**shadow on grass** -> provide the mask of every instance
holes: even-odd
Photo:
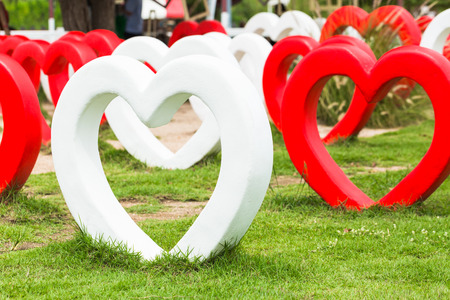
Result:
[[[450,209],[448,205],[450,198],[450,181],[446,180],[429,198],[424,201],[419,201],[410,206],[404,206],[398,205],[390,207],[386,207],[375,205],[367,209],[360,211],[356,211],[348,210],[343,207],[332,207],[316,193],[311,189],[307,183],[303,183],[285,186],[269,187],[262,209],[268,210],[279,211],[291,210],[303,215],[330,213],[337,215],[374,217],[377,216],[388,215],[447,216],[450,214]],[[372,198],[378,200],[386,194],[404,178],[409,172],[409,170],[401,170],[397,171],[392,171],[352,176],[352,181]]]
[[[46,199],[37,199],[33,197],[28,197],[23,192],[19,191],[13,194],[10,194],[8,198],[4,201],[0,202],[0,217],[5,218],[11,222],[24,224],[29,223],[31,224],[44,219],[52,220],[56,216],[62,216],[67,214],[62,207],[57,203],[55,203]]]

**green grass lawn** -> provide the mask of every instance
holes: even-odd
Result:
[[[128,253],[119,245],[113,248],[94,241],[78,230],[64,202],[54,173],[32,175],[21,193],[8,201],[0,204],[0,298],[121,298],[136,299],[159,298],[319,298],[340,299],[419,298],[448,299],[450,295],[449,203],[450,185],[448,180],[427,200],[407,208],[388,209],[376,207],[360,212],[331,208],[303,182],[290,161],[281,135],[274,130],[274,162],[273,179],[261,208],[247,233],[237,247],[216,258],[203,263],[188,261],[181,257],[163,257],[154,262],[141,261],[138,255]],[[220,167],[220,156],[209,158],[189,169],[173,171],[147,167],[130,156],[124,151],[116,150],[103,141],[112,137],[111,130],[106,126],[101,129],[99,145],[105,172],[119,201],[124,202],[134,201],[139,204],[125,208],[131,213],[146,216],[165,210],[164,200],[205,202],[213,191]],[[434,124],[428,120],[422,124],[372,138],[361,138],[328,147],[328,151],[357,185],[375,200],[383,196],[417,164],[430,145]],[[159,220],[145,218],[137,223],[159,244],[167,250],[171,249],[196,218],[192,216],[175,220]],[[382,172],[372,172],[373,166],[386,169]],[[293,184],[276,184],[287,180]]]

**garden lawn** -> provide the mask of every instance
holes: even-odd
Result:
[[[399,207],[391,209],[376,207],[360,212],[330,207],[303,182],[290,161],[281,136],[277,131],[273,130],[275,152],[273,178],[261,208],[247,233],[237,247],[228,250],[219,257],[203,262],[190,262],[182,257],[165,256],[154,262],[141,261],[138,255],[126,252],[121,245],[110,246],[94,241],[77,228],[64,202],[54,173],[32,175],[21,193],[0,204],[0,298],[136,298],[290,298],[369,299],[390,298],[450,298],[449,204],[450,185],[448,180],[427,200],[407,208]],[[213,191],[220,167],[220,156],[209,158],[189,169],[173,171],[147,167],[134,159],[122,150],[116,150],[103,141],[113,135],[107,125],[101,129],[99,146],[106,175],[118,199],[123,203],[137,203],[126,208],[129,212],[142,217],[138,223],[157,243],[167,250],[171,249],[196,218],[191,216],[174,220],[157,220],[151,215],[168,209],[164,204],[167,200],[196,201],[203,206]],[[434,123],[428,122],[379,136],[354,140],[327,147],[331,155],[359,187],[374,199],[379,199],[417,164],[430,145]]]

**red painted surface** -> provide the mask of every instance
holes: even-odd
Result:
[[[184,12],[183,5],[181,0],[172,0],[166,8],[167,18],[172,19],[177,19],[184,18]]]
[[[1,172],[0,170],[0,193],[5,194],[11,189],[21,188],[27,180],[33,168],[38,156],[41,144],[40,117],[39,104],[35,90],[27,74],[17,62],[4,54],[0,54],[0,81],[2,92],[2,97],[0,97],[0,102],[3,112],[4,131],[0,147]]]
[[[83,41],[84,35],[85,37],[85,33],[80,31],[69,31],[58,39],[59,40],[70,40]]]
[[[363,37],[373,29],[383,24],[389,27],[392,31],[397,33],[403,45],[419,45],[421,40],[421,32],[419,26],[413,16],[407,10],[400,6],[390,5],[382,6],[369,13],[358,7],[352,6],[345,6],[333,12],[328,18],[322,29],[320,41],[324,41],[334,35],[342,32],[348,26],[354,27]],[[407,79],[400,81],[395,92],[399,96],[403,98],[407,98],[414,86],[413,82]]]
[[[102,29],[97,29],[89,32],[83,37],[82,41],[90,46],[96,53],[98,57],[110,55],[114,50],[122,41],[114,32],[108,30]]]
[[[17,47],[17,46],[23,42],[28,40],[29,39],[23,36],[9,36],[3,40],[0,44],[0,53],[7,54],[5,55],[11,56],[14,51]]]
[[[287,81],[287,76],[290,66],[298,55],[304,56],[314,49],[320,47],[333,47],[337,44],[346,44],[355,46],[361,49],[374,60],[376,59],[369,46],[358,39],[346,36],[336,36],[327,40],[320,44],[311,38],[303,36],[292,36],[281,40],[275,44],[266,61],[263,78],[263,86],[266,104],[269,114],[277,128],[282,132],[281,115],[281,108],[283,96]],[[369,119],[376,104],[368,104],[364,99],[359,90],[356,88],[351,102],[348,111],[342,120],[337,123],[330,132],[323,140],[324,143],[329,144],[356,134],[363,128]]]
[[[26,41],[22,43],[17,47],[13,53],[12,58],[16,60],[24,69],[27,73],[31,80],[34,86],[36,93],[38,93],[40,86],[40,73],[44,64],[45,54],[49,46],[48,42],[40,40],[34,40],[30,41]],[[41,112],[40,118],[42,137],[42,144],[47,145],[50,143],[51,137],[51,130],[44,117]]]
[[[447,39],[445,46],[444,44],[443,54],[449,61],[450,59],[450,35]]]
[[[412,15],[406,10],[399,6],[390,5],[379,7],[369,14],[362,9],[354,6],[344,6],[334,11],[328,18],[322,29],[320,41],[323,41],[333,36],[342,32],[345,28],[349,26],[353,27],[364,37],[368,31],[375,28],[381,24],[384,24],[390,27],[394,32],[398,32],[400,39],[404,45],[419,45],[421,38],[421,32],[419,27]]]
[[[434,192],[450,173],[450,122],[448,118],[450,103],[447,96],[450,92],[450,62],[441,55],[432,50],[415,46],[399,47],[388,52],[376,62],[366,52],[355,46],[341,44],[331,47],[322,47],[313,51],[303,58],[292,74],[287,84],[281,109],[283,129],[283,134],[288,152],[296,168],[314,190],[327,202],[332,206],[343,205],[350,209],[361,209],[376,204],[385,206],[398,205],[410,205],[418,201],[424,200]],[[428,151],[416,167],[396,186],[385,196],[377,202],[373,201],[350,181],[328,153],[321,140],[317,129],[316,112],[320,94],[325,84],[334,75],[344,75],[350,77],[357,85],[366,101],[376,103],[385,96],[401,77],[408,77],[420,84],[429,95],[434,109],[435,119],[435,130],[432,142]]]
[[[420,17],[416,20],[416,21],[422,33],[425,31],[429,24],[432,20],[433,18],[429,16],[425,15]]]
[[[215,20],[206,20],[199,23],[192,21],[184,21],[179,23],[174,29],[171,37],[168,44],[169,47],[178,40],[186,36],[195,35],[201,35],[210,32],[220,32],[226,34],[226,30],[221,23]]]
[[[59,40],[51,44],[48,48],[43,67],[43,72],[48,75],[51,94],[54,105],[56,106],[60,95],[69,78],[68,67],[71,64],[75,72],[82,66],[88,62],[96,58],[97,56],[93,49],[86,44],[75,40],[69,40]]]
[[[101,56],[110,55],[119,44],[123,41],[113,32],[109,30],[101,29],[97,29],[91,31],[86,34],[80,31],[71,31],[62,36],[59,40],[66,40],[71,41],[75,40],[76,41],[85,43],[91,47],[95,52],[97,56]]]

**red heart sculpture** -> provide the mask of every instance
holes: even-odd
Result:
[[[443,54],[449,61],[450,59],[450,35],[447,39],[446,43],[443,50]]]
[[[419,45],[421,40],[421,31],[415,19],[407,10],[402,7],[393,5],[382,6],[369,13],[358,7],[354,6],[344,6],[334,11],[328,18],[322,29],[320,41],[324,41],[332,36],[341,32],[348,26],[352,26],[364,37],[371,30],[382,24],[389,26],[392,31],[397,33],[403,45]],[[395,93],[403,98],[407,98],[414,86],[414,83],[406,79],[398,83]]]
[[[195,35],[201,35],[210,32],[219,32],[227,34],[225,29],[219,21],[213,20],[206,20],[199,23],[192,21],[184,21],[179,23],[174,29],[171,37],[168,44],[169,47],[178,40],[186,36]]]
[[[85,37],[85,33],[80,31],[69,31],[58,39],[59,40],[76,40],[80,42],[82,42],[84,37]]]
[[[322,29],[320,41],[324,41],[334,35],[338,34],[347,27],[350,26],[354,28],[363,36],[365,36],[369,30],[373,29],[382,24],[389,26],[393,31],[398,33],[403,45],[420,45],[421,35],[420,29],[412,15],[402,7],[391,5],[379,7],[369,14],[361,8],[354,6],[344,6],[334,11],[328,18]]]
[[[359,209],[371,206],[375,203],[351,182],[330,156],[320,139],[317,128],[316,113],[319,96],[326,82],[334,75],[344,75],[350,77],[362,92],[368,102],[378,102],[384,97],[400,78],[405,77],[412,79],[423,87],[431,99],[435,115],[435,130],[433,140],[428,151],[417,166],[395,187],[377,203],[386,206],[397,204],[410,205],[419,200],[425,200],[447,177],[450,171],[450,123],[447,118],[450,107],[448,99],[450,92],[450,62],[435,51],[415,46],[399,47],[388,52],[375,63],[363,50],[353,46],[340,44],[333,47],[325,47],[317,49],[301,60],[287,84],[282,105],[282,114],[283,134],[288,152],[298,171],[319,195],[332,206],[344,205],[348,208]]]
[[[68,67],[71,63],[75,72],[82,66],[88,62],[96,58],[97,56],[94,51],[86,44],[73,39],[63,39],[55,42],[50,45],[47,50],[43,67],[43,72],[48,75],[51,94],[53,103],[56,106],[60,95],[69,78]]]
[[[91,31],[86,34],[82,41],[90,46],[96,53],[98,57],[110,55],[114,50],[123,40],[118,37],[114,32],[108,30],[102,29],[97,29]]]
[[[12,55],[12,58],[16,60],[24,69],[27,73],[31,80],[34,86],[36,93],[39,91],[40,85],[40,74],[45,58],[45,54],[49,46],[48,42],[40,40],[34,40],[32,41],[26,41],[17,46]],[[40,118],[42,137],[42,144],[48,145],[51,139],[51,132],[50,128],[42,114],[40,114]]]
[[[302,36],[291,36],[283,39],[276,43],[273,48],[266,61],[263,77],[263,86],[266,105],[271,118],[278,129],[282,132],[281,123],[281,104],[286,84],[288,72],[291,64],[298,55],[304,56],[320,45],[310,37]],[[348,110],[343,119],[336,124],[330,132],[323,140],[324,143],[329,144],[339,139],[358,134],[360,130],[364,127],[371,115],[375,107],[375,104],[368,104],[360,92],[356,89],[352,100]],[[328,46],[333,47],[333,45],[341,43],[352,45],[359,47],[375,60],[376,59],[369,46],[360,40],[347,36],[335,36],[322,43],[319,47]]]
[[[86,34],[80,31],[71,31],[62,36],[59,40],[74,40],[85,43],[93,49],[98,57],[103,56],[110,55],[119,44],[123,41],[113,32],[108,30],[102,29],[97,29],[91,31]]]
[[[0,97],[0,102],[3,112],[4,131],[0,147],[1,170],[0,175],[0,193],[5,194],[10,190],[21,188],[30,175],[39,153],[41,142],[41,133],[39,123],[39,118],[40,114],[39,104],[35,90],[27,74],[17,62],[4,54],[0,54],[0,81],[2,88],[2,97]]]
[[[433,18],[427,15],[422,15],[424,16],[419,17],[416,21],[422,33],[425,31],[429,24],[433,19]]]
[[[28,40],[28,38],[24,36],[19,35],[17,36],[9,36],[3,40],[0,44],[0,53],[6,54],[9,56],[11,56],[17,46],[23,42]]]

